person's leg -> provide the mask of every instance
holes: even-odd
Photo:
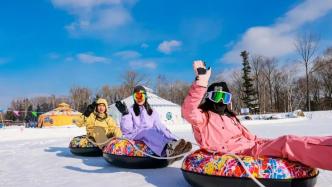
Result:
[[[166,146],[168,142],[172,141],[172,139],[170,139],[164,136],[162,133],[158,132],[158,130],[152,128],[150,129],[143,130],[132,139],[136,140],[143,141],[156,155],[161,156],[165,146]]]
[[[300,162],[308,166],[323,169],[332,170],[332,160],[331,162],[332,154],[332,136],[318,137],[303,137],[288,135],[286,135],[273,140],[267,141],[261,144],[257,144],[252,150],[252,154],[255,156],[272,156],[284,158],[294,161]]]

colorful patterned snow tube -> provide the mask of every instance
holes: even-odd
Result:
[[[143,142],[123,139],[113,139],[103,150],[103,155],[106,161],[115,166],[126,168],[134,168],[138,169],[143,168],[141,169],[148,168],[158,168],[165,167],[175,160],[170,160],[158,159],[146,156],[141,152],[149,153],[148,154],[156,156],[152,150],[146,145]],[[137,149],[141,150],[142,152],[138,151]],[[133,143],[135,146],[134,148]]]
[[[102,150],[95,146],[90,142],[88,140],[85,134],[81,136],[78,136],[73,138],[70,143],[69,146],[70,150],[74,155],[83,156],[102,156]]]
[[[202,187],[200,186],[209,187],[214,187],[218,186],[227,187],[254,187],[258,185],[253,181],[252,181],[238,160],[232,156],[219,153],[213,154],[201,149],[189,155],[184,160],[182,166],[182,172],[187,182],[193,186]],[[257,159],[250,156],[239,156],[251,173],[263,184],[268,187],[313,187],[316,183],[319,170],[305,166],[297,162],[289,161],[284,159],[267,157],[261,157]]]

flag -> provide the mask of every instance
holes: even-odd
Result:
[[[33,111],[31,112],[34,117],[37,117],[37,112]]]
[[[19,111],[14,110],[13,112],[16,116],[20,116],[19,113]]]

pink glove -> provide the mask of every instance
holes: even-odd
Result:
[[[193,62],[193,66],[196,77],[196,84],[203,87],[207,87],[208,86],[208,82],[211,75],[211,69],[210,67],[207,71],[204,63],[204,62],[200,60],[198,60]],[[202,68],[206,70],[206,73],[204,74],[199,74],[197,70],[198,68]]]

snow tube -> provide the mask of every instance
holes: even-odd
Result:
[[[113,139],[103,150],[103,156],[107,162],[113,165],[118,167],[138,169],[157,168],[165,167],[174,162],[176,160],[172,160],[158,159],[154,158],[143,155],[143,153],[136,150],[133,144],[140,150],[151,155],[156,156],[152,150],[146,145],[143,142],[139,141],[127,140],[123,139]]]
[[[78,136],[73,138],[70,143],[69,146],[69,148],[72,154],[80,156],[102,156],[102,150],[101,150],[90,142],[88,140],[85,134],[81,136]]]
[[[201,149],[189,155],[184,159],[181,170],[186,181],[193,186],[200,187],[215,187],[219,186],[226,187],[257,187],[257,184],[251,179],[237,159],[229,155],[225,155],[220,153],[213,154]],[[260,157],[256,159],[250,156],[243,156],[239,155],[239,156],[251,173],[263,184],[268,187],[314,187],[317,181],[318,170],[301,164],[299,163],[279,158],[265,157]]]

